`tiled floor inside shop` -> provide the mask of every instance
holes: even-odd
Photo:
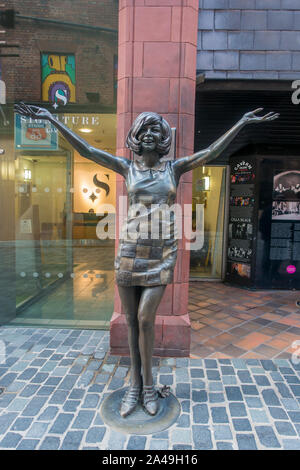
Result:
[[[300,340],[300,306],[296,305],[297,300],[300,300],[300,291],[251,291],[214,282],[191,282],[189,294],[189,311],[192,330],[191,343],[191,355],[195,357],[208,358],[274,358],[283,359],[290,358],[295,351],[294,341]]]

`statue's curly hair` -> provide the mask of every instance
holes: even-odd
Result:
[[[171,145],[172,138],[172,134],[170,126],[164,118],[158,114],[153,112],[144,112],[139,114],[133,123],[128,133],[126,140],[126,146],[131,150],[140,156],[142,153],[142,149],[141,142],[138,138],[138,135],[143,126],[148,125],[155,124],[153,125],[159,124],[161,128],[162,133],[162,137],[161,141],[157,146],[157,151],[161,157],[169,153]]]

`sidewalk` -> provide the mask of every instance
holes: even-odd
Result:
[[[157,434],[144,436],[125,435],[106,428],[99,415],[99,404],[108,393],[127,384],[129,373],[129,359],[108,355],[109,331],[0,327],[0,359],[6,359],[0,366],[0,449],[100,449],[104,450],[141,449],[300,449],[300,364],[286,359],[240,359],[154,358],[154,368],[157,384],[170,385],[172,391],[180,401],[182,411],[177,423],[166,431]]]

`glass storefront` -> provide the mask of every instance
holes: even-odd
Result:
[[[115,217],[116,178],[114,173],[79,155],[51,124],[45,121],[25,118],[13,113],[13,103],[21,101],[46,108],[91,145],[116,154],[116,100],[118,3],[114,0],[90,6],[83,20],[80,10],[65,9],[66,2],[62,0],[56,11],[46,10],[38,15],[26,11],[35,21],[21,17],[13,30],[8,30],[5,36],[6,43],[19,43],[19,58],[1,58],[1,80],[6,86],[6,96],[1,102],[0,125],[1,147],[4,151],[0,157],[0,191],[2,223],[0,229],[1,291],[0,324],[33,325],[60,327],[108,328],[113,309],[114,297],[114,276],[113,267],[115,244],[113,238],[99,238],[96,231],[103,217],[102,204],[109,205],[110,221]],[[15,7],[22,15],[24,8],[21,1],[15,1]]]
[[[226,209],[227,166],[205,166],[193,170],[193,186],[192,190],[193,212],[193,231],[196,231],[196,205],[198,205],[198,218],[201,225],[200,228],[203,234],[201,248],[190,252],[190,275],[192,279],[197,279],[222,280],[224,273],[224,220]]]
[[[16,229],[16,302],[17,316],[13,323],[104,327],[108,325],[113,307],[114,286],[113,279],[114,239],[99,240],[96,231],[102,204],[109,204],[115,208],[115,177],[114,173],[82,157],[70,148],[63,138],[57,135],[57,146],[59,150],[28,150],[27,146],[19,150],[22,144],[16,144],[16,171],[15,175],[16,193],[15,219]],[[79,134],[84,135],[90,144],[96,146],[100,136],[102,147],[115,154],[115,114],[78,115],[66,114],[58,116]],[[21,131],[26,134],[33,124],[26,122]],[[36,134],[39,127],[33,127]]]

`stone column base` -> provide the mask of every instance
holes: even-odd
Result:
[[[189,357],[190,351],[190,323],[189,314],[173,316],[167,316],[157,315],[155,323],[155,335],[154,356],[165,357]],[[128,337],[127,326],[125,314],[122,314],[114,312],[110,324],[110,354],[124,356],[129,356]]]

